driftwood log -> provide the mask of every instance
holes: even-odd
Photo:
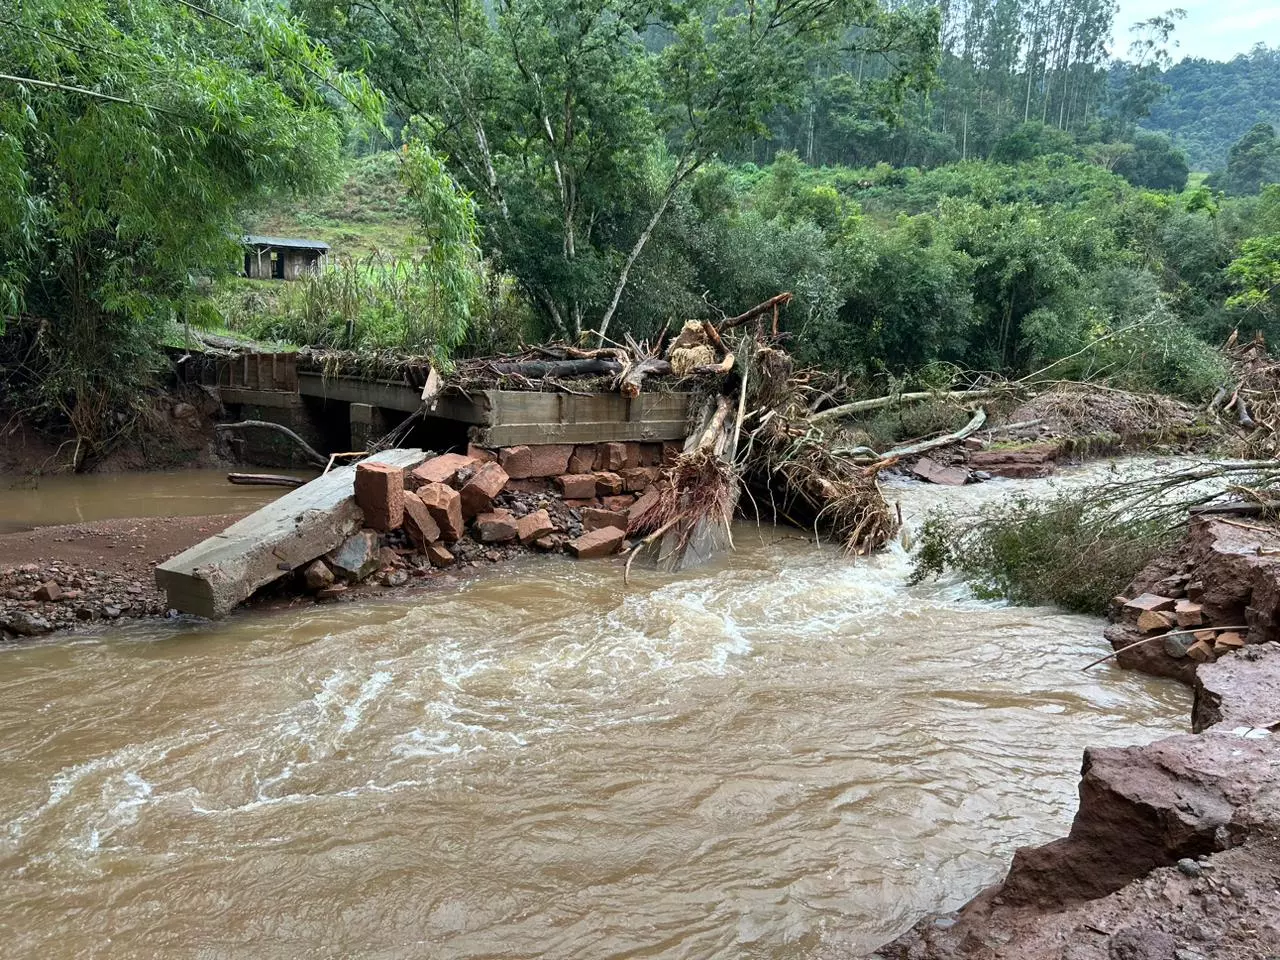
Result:
[[[773,315],[773,335],[777,335],[778,309],[790,302],[793,298],[793,293],[785,292],[774,297],[758,305],[735,317],[726,319],[721,325],[722,330],[732,329],[772,311]]]
[[[627,365],[618,378],[619,389],[623,396],[634,399],[641,393],[643,382],[647,376],[660,376],[669,375],[672,371],[671,364],[667,361],[657,358],[649,358]]]
[[[309,481],[299,478],[281,475],[261,474],[229,473],[226,478],[230,483],[238,485],[258,485],[292,487],[300,487]]]
[[[840,418],[857,413],[880,409],[899,403],[913,402],[933,399],[961,402],[988,397],[996,391],[992,389],[973,389],[940,393],[931,391],[897,394],[871,399],[855,401],[826,409],[810,416],[810,421],[816,423]]]
[[[893,449],[877,455],[865,448],[842,449],[834,450],[833,454],[837,456],[851,456],[856,460],[870,462],[877,460],[894,460],[922,454],[938,448],[957,443],[979,430],[987,420],[987,414],[984,408],[979,408],[970,421],[962,428],[952,433]]]

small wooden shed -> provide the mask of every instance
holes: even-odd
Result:
[[[245,247],[244,273],[247,278],[265,279],[296,280],[305,273],[317,271],[327,260],[329,245],[322,241],[317,240],[248,235],[243,238]]]

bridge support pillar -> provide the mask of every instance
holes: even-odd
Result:
[[[387,429],[385,419],[380,409],[370,404],[358,403],[351,403],[349,416],[351,451],[366,450],[371,442],[384,434]]]

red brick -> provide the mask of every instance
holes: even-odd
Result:
[[[547,510],[543,509],[534,512],[520,518],[516,523],[519,541],[526,544],[554,533],[556,529]]]
[[[450,565],[454,562],[454,555],[442,544],[436,543],[428,546],[425,552],[432,566],[437,567],[444,567]]]
[[[530,446],[525,445],[506,447],[499,450],[499,463],[511,479],[528,479],[531,475],[532,455]]]
[[[421,550],[441,538],[441,528],[418,493],[406,491],[404,495],[404,526],[414,544]]]
[[[532,543],[536,548],[546,551],[551,551],[557,549],[561,546],[562,542],[559,537],[552,535],[547,535],[536,540]]]
[[[464,524],[461,506],[461,497],[458,491],[442,483],[429,483],[420,488],[417,493],[439,527],[441,539],[447,542],[454,542],[462,536],[464,531]]]
[[[599,469],[610,471],[620,469],[626,465],[628,451],[624,442],[610,442],[599,445],[600,452]]]
[[[539,444],[530,446],[531,459],[530,478],[549,478],[572,472],[569,468],[569,462],[576,448],[570,444]]]
[[[642,466],[658,466],[662,464],[663,450],[663,445],[660,443],[641,443],[639,465]]]
[[[598,455],[596,445],[578,445],[574,450],[563,473],[578,475],[592,472],[595,468]]]
[[[656,486],[651,486],[642,496],[638,498],[628,511],[629,529],[635,529],[637,524],[647,513],[658,505],[661,499],[660,489]]]
[[[623,513],[599,508],[586,508],[580,511],[584,530],[589,531],[600,529],[606,527],[613,527],[625,531],[628,524],[627,515]]]
[[[567,507],[577,509],[596,507],[601,506],[601,502],[598,498],[592,497],[590,498],[563,498],[562,503]]]
[[[491,450],[473,445],[468,443],[467,455],[478,462],[486,462],[498,460],[498,454]]]
[[[602,498],[602,505],[604,509],[619,512],[626,512],[636,500],[635,496],[631,494],[621,494],[623,495],[611,496]]]
[[[34,593],[34,599],[38,601],[51,602],[58,602],[64,595],[64,594],[59,584],[53,580],[49,580],[41,585]]]
[[[593,499],[596,492],[596,476],[592,474],[575,474],[558,476],[555,482],[565,499]]]
[[[568,543],[567,548],[572,555],[580,559],[589,559],[607,556],[617,552],[625,538],[625,532],[615,527],[603,527],[584,534]]]
[[[381,463],[364,461],[357,465],[354,483],[355,498],[364,515],[366,525],[378,531],[385,532],[398,529],[403,521],[405,471],[401,468]]]
[[[624,444],[625,452],[623,467],[628,468],[634,468],[641,465],[641,446],[639,442],[635,441],[628,441]]]
[[[507,474],[497,462],[488,462],[481,465],[461,489],[461,501],[463,516],[469,518],[488,510],[494,498],[502,491],[509,479]]]
[[[485,543],[496,543],[505,542],[515,539],[518,535],[516,518],[508,510],[501,509],[481,514],[474,520],[479,540]]]
[[[449,453],[432,458],[420,465],[411,472],[409,479],[410,485],[414,487],[427,483],[452,483],[459,470],[472,466],[478,461],[474,457],[453,453]]]
[[[662,469],[658,467],[636,467],[623,470],[621,474],[624,490],[635,493],[642,492],[659,479],[662,473]]]
[[[622,478],[619,474],[608,471],[602,471],[595,474],[596,486],[596,492],[598,496],[609,496],[624,493],[624,486]]]

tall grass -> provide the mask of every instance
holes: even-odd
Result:
[[[375,253],[363,258],[339,258],[294,282],[238,284],[222,297],[220,308],[227,326],[257,339],[286,341],[303,345],[363,351],[390,349],[421,355],[452,349],[457,341],[458,318],[445,315],[451,308],[443,302],[433,271],[425,257],[395,257]]]

